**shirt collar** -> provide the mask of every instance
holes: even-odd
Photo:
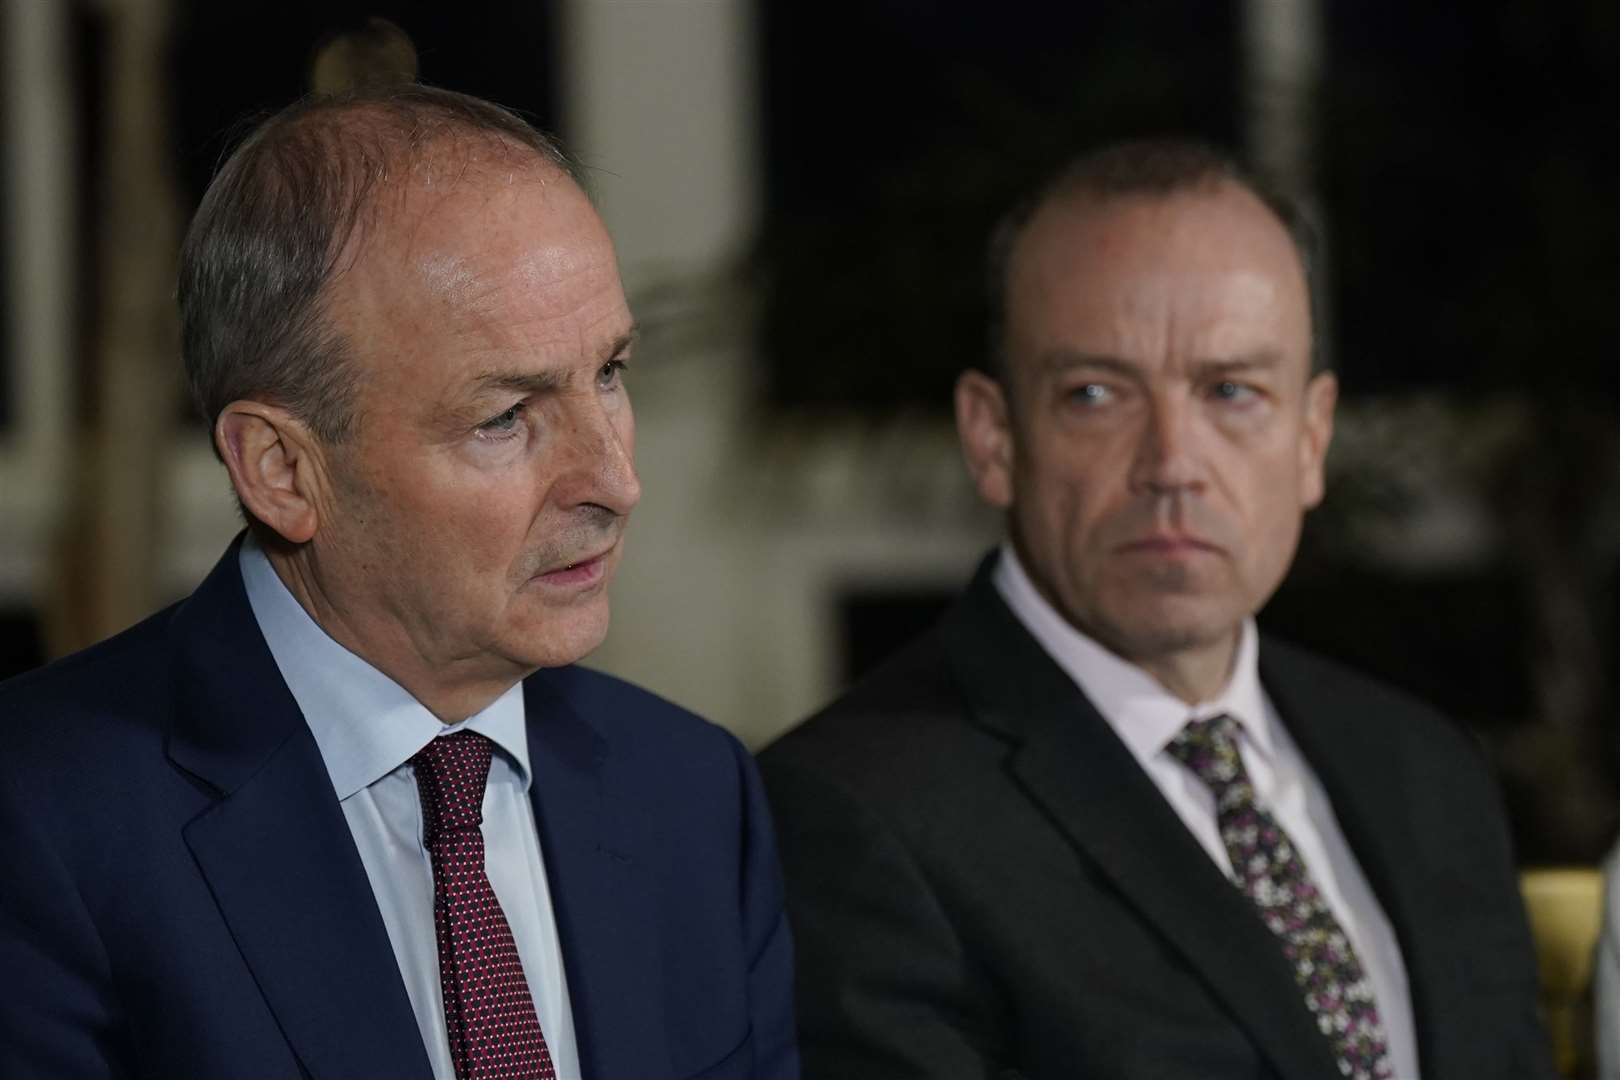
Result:
[[[396,769],[439,734],[470,729],[488,737],[515,763],[522,788],[527,791],[531,780],[521,682],[514,685],[483,710],[454,725],[446,725],[392,679],[330,637],[287,589],[251,532],[240,547],[239,563],[250,606],[278,667],[316,741],[339,801],[343,801]]]
[[[1259,751],[1269,756],[1273,750],[1273,734],[1258,674],[1258,634],[1252,618],[1243,622],[1232,674],[1224,689],[1210,700],[1190,706],[1168,691],[1146,671],[1115,654],[1072,625],[1037,590],[1010,543],[1003,543],[993,578],[994,585],[1015,616],[1043,648],[1076,683],[1138,760],[1144,763],[1162,751],[1189,720],[1226,713],[1234,717]]]

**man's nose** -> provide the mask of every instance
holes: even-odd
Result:
[[[1146,414],[1139,435],[1130,478],[1133,489],[1146,493],[1165,493],[1202,488],[1203,476],[1198,451],[1197,416],[1192,402],[1180,394],[1154,395]]]
[[[622,402],[615,410],[597,401],[584,404],[573,411],[572,426],[567,443],[567,460],[559,483],[566,485],[560,493],[563,501],[570,506],[596,505],[622,516],[628,514],[641,498],[641,488],[634,462],[634,425],[628,402]]]

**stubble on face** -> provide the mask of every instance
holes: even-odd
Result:
[[[1229,186],[1165,196],[1079,201],[1044,208],[1033,217],[1009,267],[1008,397],[1013,457],[1009,514],[1015,546],[1038,589],[1076,627],[1181,693],[1215,691],[1227,675],[1240,624],[1271,595],[1290,562],[1326,438],[1306,380],[1310,331],[1303,275],[1287,233],[1251,194]]]

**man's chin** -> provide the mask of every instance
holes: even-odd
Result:
[[[597,603],[569,605],[567,610],[537,613],[535,624],[520,635],[513,652],[530,668],[559,667],[578,662],[596,650],[606,638],[610,620],[606,595],[596,597]]]
[[[1146,621],[1124,628],[1122,636],[1128,638],[1132,651],[1140,657],[1166,657],[1226,646],[1234,640],[1242,621],[1226,618],[1210,617],[1197,619],[1179,618]]]
[[[1107,625],[1103,633],[1113,638],[1112,646],[1121,654],[1145,657],[1195,651],[1219,646],[1232,640],[1244,617],[1232,604],[1207,595],[1188,594],[1178,596],[1116,597],[1104,614]]]

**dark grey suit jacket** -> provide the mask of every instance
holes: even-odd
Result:
[[[968,591],[938,625],[838,702],[764,751],[761,761],[778,825],[798,952],[801,1044],[807,1077],[954,1080],[969,1077],[1337,1080],[1339,1075],[1276,943],[1249,902],[1220,872],[1085,696],[1014,618],[993,587],[987,559]],[[1529,1080],[1553,1075],[1537,1009],[1534,961],[1496,788],[1473,742],[1429,708],[1320,659],[1268,639],[1261,646],[1262,683],[1327,792],[1353,851],[1397,932],[1410,983],[1423,1075],[1428,1080]]]

